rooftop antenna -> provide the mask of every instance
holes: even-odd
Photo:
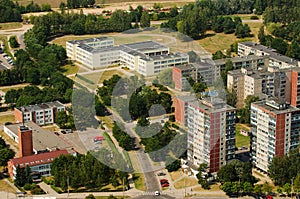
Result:
[[[21,108],[22,112],[22,126],[26,126],[24,124],[24,116],[25,108],[23,107]]]

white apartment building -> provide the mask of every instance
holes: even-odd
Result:
[[[199,101],[188,102],[187,118],[188,134],[188,149],[187,154],[189,162],[198,167],[201,163],[205,163],[208,165],[210,172],[217,172],[220,168],[231,160],[235,158],[235,108],[228,105],[223,101],[217,98],[212,98]]]
[[[278,156],[282,157],[290,151],[290,150],[299,146],[300,114],[300,109],[289,105],[276,99],[272,99],[264,101],[256,102],[251,104],[251,143],[251,157],[253,165],[263,171],[267,173],[270,164],[274,156]]]
[[[67,56],[74,60],[79,62],[92,69],[104,68],[108,66],[116,64],[120,64],[125,66],[132,70],[134,70],[141,74],[145,76],[150,76],[158,74],[162,70],[169,67],[176,66],[181,64],[185,64],[189,62],[189,58],[187,54],[179,53],[171,53],[168,47],[152,41],[148,41],[133,43],[125,44],[117,46],[114,46],[114,42],[113,38],[107,37],[101,37],[97,38],[82,40],[67,41],[66,45],[67,51]]]
[[[241,56],[245,56],[251,54],[253,54],[257,56],[268,56],[269,58],[269,66],[278,67],[279,69],[296,67],[300,66],[300,62],[296,60],[280,54],[275,51],[277,50],[256,43],[250,42],[241,42],[243,43],[238,43],[238,55]]]

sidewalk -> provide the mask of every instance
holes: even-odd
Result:
[[[47,183],[41,182],[37,185],[39,185],[41,189],[42,189],[46,192],[48,196],[53,196],[57,197],[59,194],[50,187],[52,186],[45,184]]]

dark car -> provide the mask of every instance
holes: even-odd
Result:
[[[62,130],[61,133],[66,134],[66,131]]]
[[[59,136],[59,133],[58,132],[54,132],[55,135]]]
[[[161,172],[156,175],[160,176],[165,176],[166,174],[162,172]]]

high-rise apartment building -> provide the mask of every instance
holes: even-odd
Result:
[[[204,162],[208,165],[210,172],[216,172],[224,165],[229,161],[235,158],[235,121],[236,117],[234,108],[226,104],[225,102],[218,98],[208,98],[198,101],[188,102],[187,118],[188,134],[188,161],[192,163],[193,165],[198,166]]]
[[[269,99],[263,101],[252,103],[251,108],[251,151],[250,149],[252,162],[254,166],[265,172],[268,172],[269,165],[271,162],[274,156],[283,156],[288,153],[291,149],[295,148],[299,145],[300,121],[300,109],[290,105],[282,101],[275,99]]]

